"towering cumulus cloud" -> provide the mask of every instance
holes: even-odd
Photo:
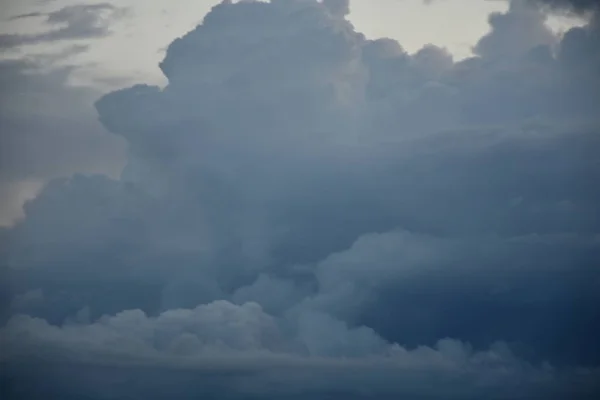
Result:
[[[596,189],[600,176],[600,61],[595,20],[558,37],[545,27],[546,8],[515,0],[506,13],[490,15],[491,31],[474,47],[474,57],[456,63],[448,52],[431,44],[412,55],[391,39],[368,40],[347,21],[348,0],[223,1],[191,32],[172,42],[160,67],[169,82],[164,88],[140,85],[107,94],[95,103],[102,125],[128,142],[128,163],[119,181],[100,176],[77,176],[51,183],[25,207],[25,217],[14,227],[0,231],[3,295],[10,305],[2,314],[0,366],[2,399],[266,399],[442,398],[447,399],[591,399],[598,395],[600,315],[600,190]]]

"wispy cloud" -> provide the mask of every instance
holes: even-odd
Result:
[[[0,34],[0,49],[9,49],[25,45],[71,40],[89,39],[103,37],[110,34],[110,22],[124,15],[126,10],[107,3],[98,3],[96,4],[67,6],[55,11],[47,13],[35,12],[17,15],[10,18],[12,21],[33,18],[44,18],[46,24],[54,28],[45,32],[33,34]]]

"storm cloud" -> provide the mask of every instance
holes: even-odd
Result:
[[[222,2],[192,31],[171,43],[160,66],[169,83],[164,87],[138,85],[106,94],[95,103],[101,124],[128,143],[128,160],[120,179],[81,175],[54,181],[25,206],[25,218],[2,232],[2,256],[11,304],[1,328],[3,384],[9,398],[216,398],[461,398],[592,398],[598,393],[600,286],[599,148],[600,62],[595,21],[557,37],[545,25],[545,9],[514,1],[507,12],[490,16],[490,32],[474,47],[474,57],[456,62],[445,49],[430,45],[411,55],[392,39],[368,40],[346,20],[349,1],[275,0],[268,2]]]

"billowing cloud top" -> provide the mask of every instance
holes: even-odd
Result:
[[[172,42],[160,67],[169,81],[165,88],[139,85],[108,94],[95,103],[102,124],[128,141],[128,163],[119,181],[96,175],[55,181],[26,206],[26,217],[15,226],[0,233],[5,244],[0,252],[10,284],[9,305],[1,332],[5,387],[9,398],[219,398],[476,398],[595,398],[598,378],[600,220],[598,212],[600,75],[598,27],[593,21],[558,38],[545,27],[545,15],[535,7],[514,2],[506,13],[490,16],[491,31],[475,47],[476,56],[456,63],[444,49],[430,45],[411,55],[391,39],[368,40],[347,21],[348,1],[276,0],[220,3],[195,30]]]

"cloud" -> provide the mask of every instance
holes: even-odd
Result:
[[[4,126],[2,137],[4,154],[2,154],[2,174],[10,178],[52,177],[70,170],[77,170],[82,163],[95,164],[107,163],[106,157],[114,146],[110,137],[95,120],[93,109],[89,106],[99,94],[95,89],[74,86],[68,81],[73,69],[69,67],[57,67],[32,60],[8,60],[0,63],[2,70],[1,122]],[[63,146],[71,146],[71,151],[61,156],[62,160],[58,159],[57,154]],[[34,103],[37,109],[30,109]],[[63,164],[57,166],[57,161]]]
[[[577,11],[579,12],[583,11],[596,10],[600,5],[600,3],[596,0],[534,0],[541,4],[543,4],[559,9],[563,9]]]
[[[91,4],[66,6],[56,11],[47,13],[35,12],[13,16],[11,20],[42,17],[47,25],[59,27],[46,32],[33,34],[0,34],[0,49],[8,49],[20,46],[59,41],[88,39],[102,37],[109,35],[110,33],[108,22],[116,17],[120,16],[124,10],[116,7],[109,3],[97,3]]]
[[[65,393],[63,386],[73,365],[80,365],[78,384],[68,384],[66,393],[73,396],[96,392],[92,398],[104,398],[111,395],[126,396],[129,391],[139,395],[164,396],[165,388],[185,399],[201,395],[229,398],[242,398],[248,395],[291,398],[310,398],[314,395],[384,396],[402,395],[437,396],[444,394],[445,398],[475,398],[494,394],[495,398],[514,398],[515,390],[531,399],[569,394],[589,398],[594,371],[580,377],[580,387],[564,386],[565,376],[548,366],[535,368],[517,359],[504,343],[496,343],[484,351],[474,351],[468,344],[448,339],[441,340],[431,347],[423,346],[410,350],[397,345],[387,345],[366,328],[351,329],[325,316],[312,316],[300,322],[299,336],[291,342],[284,342],[276,320],[263,313],[258,303],[249,303],[239,306],[222,301],[200,306],[192,310],[170,310],[152,318],[137,310],[124,311],[112,317],[103,318],[91,324],[75,322],[59,327],[49,325],[46,321],[25,316],[14,317],[2,332],[2,341],[8,350],[2,360],[35,351],[39,375],[34,375],[34,381],[45,380],[46,394]],[[129,382],[156,374],[160,374],[161,387],[154,387],[155,378],[143,384],[142,390],[115,386],[97,386],[116,371]],[[25,375],[9,382],[9,393],[37,397],[36,389],[24,384]],[[174,373],[185,378],[173,381]],[[96,381],[89,381],[90,374],[96,374]],[[68,358],[56,357],[57,352],[65,354]],[[192,374],[197,378],[189,381],[188,374]],[[471,386],[461,388],[465,381]],[[442,386],[431,385],[434,380]]]
[[[432,347],[421,347],[409,350],[397,345],[379,346],[381,353],[365,358],[353,355],[348,358],[307,356],[294,350],[295,346],[273,349],[277,328],[272,319],[262,313],[258,304],[249,303],[239,307],[225,302],[217,302],[189,310],[172,310],[151,319],[138,310],[126,311],[90,325],[75,323],[58,328],[25,316],[15,317],[2,332],[3,344],[10,345],[7,357],[36,351],[36,369],[27,369],[29,363],[20,364],[14,371],[23,371],[6,385],[7,395],[39,398],[37,385],[25,384],[27,379],[43,383],[45,395],[106,397],[134,395],[155,398],[176,395],[180,398],[292,398],[349,398],[411,396],[425,396],[464,399],[479,398],[483,396],[501,399],[516,398],[559,398],[572,395],[582,399],[592,398],[596,371],[573,371],[560,373],[547,366],[535,368],[515,358],[505,344],[497,343],[485,351],[474,351],[468,344],[448,339],[441,340]],[[338,349],[340,344],[359,345],[369,336],[369,331],[349,330],[340,325],[333,343]],[[316,320],[323,333],[331,333],[331,327],[327,321]],[[300,338],[308,343],[328,343],[320,336]],[[578,375],[579,387],[569,386],[568,382]],[[68,358],[56,357],[57,353],[68,354]],[[72,381],[73,373],[79,377]]]
[[[127,163],[120,178],[78,175],[54,181],[25,205],[25,217],[3,233],[6,250],[0,256],[9,276],[11,305],[1,335],[11,352],[3,357],[15,397],[39,398],[42,389],[61,396],[164,398],[165,394],[209,398],[365,398],[415,398],[593,398],[600,354],[595,347],[598,325],[599,190],[598,87],[597,60],[585,50],[593,46],[594,22],[557,37],[545,28],[543,13],[515,2],[507,12],[490,17],[491,32],[480,40],[475,57],[456,62],[444,49],[431,45],[412,55],[391,39],[368,40],[345,19],[347,1],[274,0],[269,2],[221,2],[196,29],[171,43],[160,66],[169,82],[164,88],[139,84],[107,94],[95,103],[101,124],[127,142]],[[118,375],[130,382],[146,381],[145,386],[109,384]]]
[[[29,197],[47,181],[60,176],[67,176],[76,172],[89,173],[104,173],[116,176],[120,171],[124,154],[123,143],[116,137],[108,134],[98,122],[91,104],[100,95],[97,89],[74,86],[70,81],[74,68],[67,66],[56,66],[55,58],[63,58],[81,50],[77,47],[58,54],[28,59],[0,61],[0,175],[2,203],[2,225],[9,223],[21,214],[22,199]]]
[[[323,3],[325,7],[329,9],[333,14],[340,16],[347,16],[350,12],[350,0],[324,0]]]
[[[413,346],[425,343],[431,344],[443,337],[459,337],[481,348],[491,345],[497,335],[516,345],[529,357],[563,363],[590,362],[596,357],[588,346],[581,347],[566,327],[583,326],[594,329],[597,309],[585,306],[597,303],[597,282],[586,284],[580,279],[595,276],[594,260],[600,250],[595,242],[567,236],[526,237],[502,239],[496,237],[444,238],[398,232],[364,235],[348,250],[331,255],[315,267],[319,290],[300,304],[299,308],[317,309],[355,324],[369,326],[389,340]],[[575,287],[581,297],[571,298]],[[561,257],[577,260],[576,266]],[[549,329],[543,333],[537,329],[546,325]],[[577,316],[569,314],[574,308],[579,310]],[[560,279],[561,284],[552,283]]]
[[[489,23],[492,29],[488,34],[482,37],[473,49],[475,54],[488,58],[498,57],[501,58],[519,56],[537,46],[550,46],[554,45],[557,39],[545,24],[546,16],[538,9],[520,1],[512,1],[509,5],[509,10],[505,13],[496,12],[489,16]]]

